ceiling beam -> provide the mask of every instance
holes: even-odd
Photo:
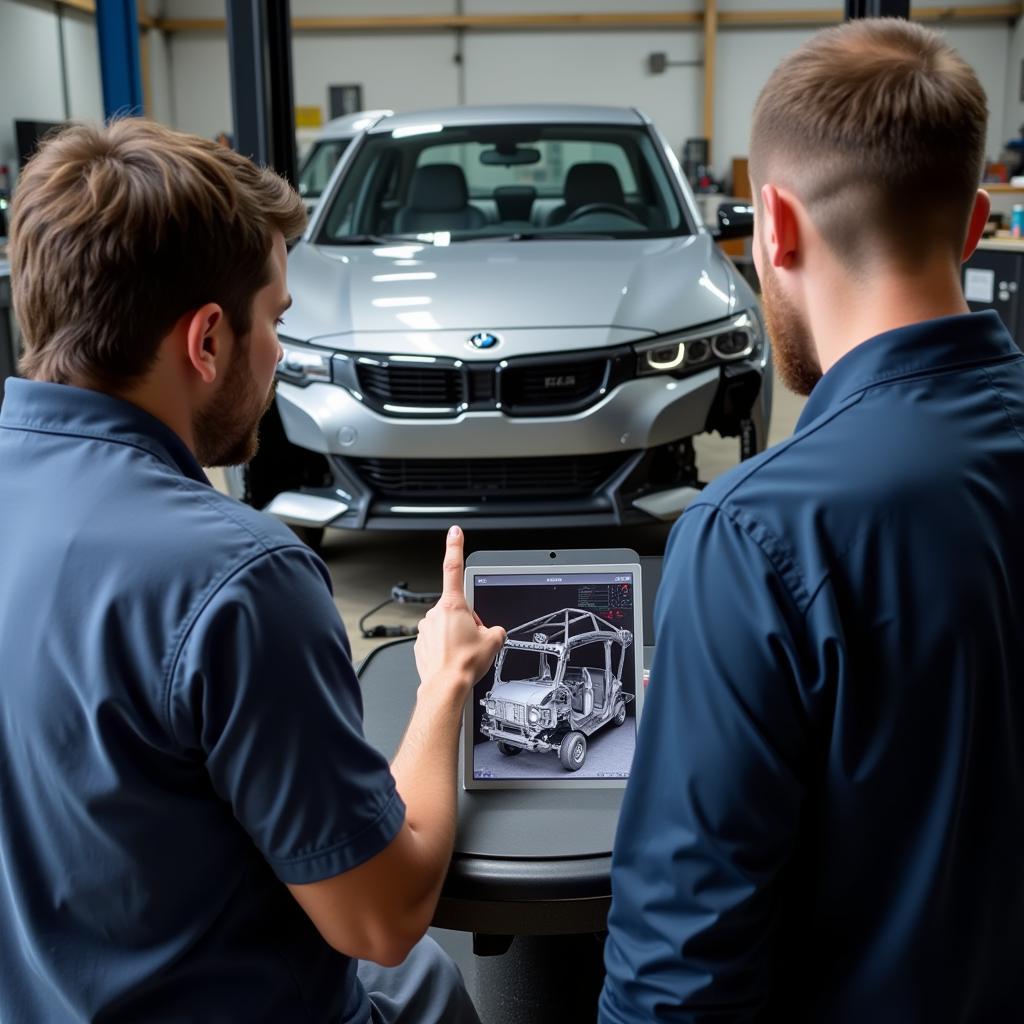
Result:
[[[842,23],[845,13],[841,8],[812,10],[808,9],[724,11],[719,14],[720,25],[724,28],[781,27],[794,26],[822,26]],[[1022,5],[1018,3],[930,6],[912,6],[910,20],[924,22],[961,22],[1002,20],[1013,22],[1022,15]]]
[[[95,14],[96,7],[95,0],[55,0],[55,2],[67,7],[84,13]],[[137,17],[139,28],[157,28],[157,20],[144,12],[142,0],[139,0]]]
[[[703,19],[701,11],[683,12],[608,14],[535,14],[380,16],[316,16],[296,17],[292,19],[292,31],[361,31],[365,32],[478,29],[596,29],[674,27],[692,27],[700,24]],[[161,19],[160,26],[166,31],[196,31],[220,29],[224,27],[224,19],[191,18],[177,19]]]
[[[394,32],[470,30],[638,30],[656,28],[696,28],[704,23],[703,11],[683,12],[665,12],[553,14],[435,15],[378,17],[368,16],[294,17],[291,22],[293,32]],[[717,12],[717,24],[722,28],[829,25],[841,22],[845,15],[841,7],[832,9],[784,9]],[[1021,2],[996,4],[912,7],[912,21],[953,22],[1004,20],[1010,22],[1021,16]],[[155,26],[167,32],[224,31],[225,19],[209,18],[155,19]],[[91,4],[92,0],[64,0],[77,4]]]

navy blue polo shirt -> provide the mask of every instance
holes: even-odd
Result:
[[[386,760],[363,740],[360,695],[325,567],[284,525],[215,491],[178,435],[139,408],[95,391],[10,379],[0,417],[0,1021],[210,1022],[365,1021],[370,1009],[351,960],[329,948],[284,885],[328,878],[369,860],[393,839],[405,818]]]
[[[717,479],[684,514],[672,533],[656,610],[658,645],[616,842],[601,1021],[607,1024],[647,1021],[812,1021],[816,1024],[927,1024],[1003,1022],[1024,1016],[1024,356],[991,312],[938,319],[882,334],[853,349],[829,370],[812,392],[792,438]]]

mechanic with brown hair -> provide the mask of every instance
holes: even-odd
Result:
[[[935,33],[899,20],[863,20],[819,33],[780,64],[757,100],[749,165],[756,199],[754,251],[778,372],[793,389],[809,396],[793,437],[714,481],[686,511],[672,533],[657,608],[657,650],[613,857],[613,893],[600,1019],[606,1024],[647,1021],[974,1024],[1020,1019],[1024,999],[1024,356],[993,312],[970,314],[960,286],[960,263],[972,253],[988,217],[989,198],[978,189],[984,162],[986,99],[974,71]]]
[[[449,532],[442,598],[422,624],[415,651],[421,682],[408,731],[392,766],[363,739],[361,697],[324,564],[282,524],[213,490],[200,466],[236,464],[252,458],[280,352],[276,324],[288,305],[285,243],[306,225],[302,202],[284,180],[218,144],[140,120],[120,120],[106,127],[74,126],[44,144],[23,173],[13,208],[10,249],[14,303],[25,337],[24,378],[8,380],[0,433],[0,1020],[15,1022],[453,1022],[478,1021],[454,964],[425,935],[439,895],[454,841],[457,743],[463,703],[503,643],[503,630],[482,628],[462,597],[462,532]]]

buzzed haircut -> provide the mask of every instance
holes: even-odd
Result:
[[[301,200],[285,179],[217,143],[139,118],[125,118],[106,125],[79,123],[44,141],[20,177],[12,211],[9,248],[14,306],[25,344],[20,367],[25,377],[58,383],[74,383],[117,391],[131,385],[151,368],[161,342],[183,315],[209,302],[220,304],[233,331],[242,339],[250,332],[254,296],[271,281],[271,256],[275,231],[293,239],[303,231],[307,217]]]
[[[849,269],[862,270],[880,258],[904,269],[912,269],[926,253],[949,251],[959,262],[976,191],[982,178],[988,110],[985,93],[972,68],[935,32],[900,19],[863,19],[821,31],[781,63],[767,82],[755,106],[750,149],[750,174],[757,187],[767,183],[789,188],[800,199],[824,240]]]

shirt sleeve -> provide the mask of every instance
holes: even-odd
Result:
[[[755,1018],[769,993],[772,937],[778,922],[777,879],[794,852],[804,791],[801,767],[809,744],[806,713],[799,694],[801,616],[773,562],[750,533],[715,506],[698,506],[688,511],[676,526],[666,556],[656,610],[656,652],[642,715],[635,758],[622,809],[613,857],[612,898],[606,954],[607,977],[599,1014],[604,1024],[646,1021],[744,1021]]]
[[[403,823],[405,810],[384,757],[367,742],[362,731],[362,702],[345,631],[333,601],[325,568],[311,552],[290,546],[264,553],[229,577],[210,598],[191,629],[172,678],[169,715],[178,742],[203,759],[211,783],[283,883],[309,883],[337,875],[372,858],[392,841]]]

